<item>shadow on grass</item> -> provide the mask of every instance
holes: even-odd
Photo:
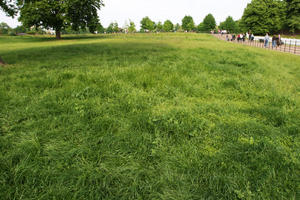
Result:
[[[103,35],[105,34],[97,35],[92,35],[88,34],[90,35],[68,35],[62,36],[61,40],[57,40],[54,36],[42,36],[44,35],[38,36],[33,35],[17,36],[0,36],[0,42],[4,44],[5,43],[20,43],[18,42],[24,43],[28,43],[47,42],[55,41],[74,40],[78,40],[97,39],[103,39],[112,38],[115,36],[113,35]]]
[[[168,45],[155,43],[117,42],[103,42],[101,43],[76,44],[57,46],[38,47],[6,52],[2,54],[3,57],[8,64],[21,64],[38,66],[42,65],[46,66],[55,64],[56,67],[76,64],[89,65],[97,66],[106,63],[128,64],[137,63],[153,60],[159,61],[175,49]],[[74,37],[69,38],[74,40]]]

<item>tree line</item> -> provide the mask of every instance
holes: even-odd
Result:
[[[116,22],[110,24],[105,29],[101,24],[97,12],[104,4],[101,0],[66,0],[62,1],[58,0],[29,0],[25,1],[17,0],[13,1],[9,0],[1,0],[0,7],[10,16],[15,16],[17,12],[21,15],[19,19],[23,25],[12,30],[7,24],[0,24],[0,33],[13,35],[23,31],[27,33],[43,33],[43,29],[50,29],[55,30],[57,39],[61,37],[61,33],[97,33],[137,32],[136,25],[132,21],[121,29]],[[174,24],[169,20],[162,22],[154,22],[149,17],[145,17],[141,20],[139,32],[202,32],[216,31],[217,29],[226,30],[232,33],[242,32],[246,32],[250,31],[255,34],[276,33],[296,33],[300,31],[300,0],[252,0],[245,9],[241,19],[235,20],[229,16],[217,26],[215,18],[212,14],[208,14],[200,24],[196,24],[191,16],[185,16],[180,23]]]

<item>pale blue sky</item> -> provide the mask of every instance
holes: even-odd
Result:
[[[194,19],[195,23],[199,24],[208,13],[212,13],[215,17],[218,23],[225,20],[226,17],[230,15],[236,20],[241,17],[246,6],[252,0],[181,0],[104,0],[105,6],[99,12],[101,23],[106,27],[112,22],[117,22],[122,27],[126,22],[128,23],[129,19],[135,22],[138,28],[141,20],[144,16],[149,16],[153,20],[157,22],[169,19],[174,23],[181,23],[182,18],[186,15],[191,15]],[[0,22],[6,22],[12,27],[16,27],[19,23],[16,18],[13,19],[6,17],[4,13],[0,10]]]

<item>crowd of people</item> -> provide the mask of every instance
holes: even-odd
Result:
[[[243,42],[248,41],[253,42],[255,38],[254,34],[249,32],[245,33],[239,34],[226,34],[226,40],[229,41],[234,41]],[[260,39],[259,41],[264,43],[264,47],[266,48],[268,47],[270,42],[272,42],[272,48],[275,48],[283,44],[283,43],[281,40],[281,36],[279,35],[273,35],[272,39],[267,32],[264,38],[265,39]],[[222,31],[220,34],[224,34]]]
[[[281,37],[282,36],[278,35],[279,36],[273,35],[272,40],[272,48],[276,48],[278,46],[282,45]],[[270,40],[271,41],[269,34],[267,33],[265,36],[264,41],[264,45],[266,49],[269,45]]]
[[[243,41],[244,43],[246,40],[250,41],[254,41],[254,34],[252,33],[244,33],[246,34],[243,33],[243,34],[234,35],[236,34],[226,35],[226,40],[229,41],[233,41],[237,40],[239,42]]]

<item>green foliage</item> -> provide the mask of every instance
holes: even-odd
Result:
[[[199,27],[202,31],[206,31],[208,32],[215,29],[216,25],[216,23],[215,19],[212,14],[208,14],[204,19],[202,23],[202,24],[199,25]]]
[[[130,26],[129,24],[128,31],[129,33],[133,33],[136,32],[136,27],[134,22],[132,21],[130,21]]]
[[[113,23],[113,32],[116,33],[121,32],[117,22]]]
[[[173,23],[169,20],[166,20],[163,25],[163,31],[168,32],[173,32],[174,27]]]
[[[101,23],[100,22],[97,26],[97,32],[100,33],[104,33],[105,32],[105,28],[103,27]]]
[[[14,30],[16,34],[21,33],[25,33],[30,30],[27,29],[29,28],[24,27],[26,26],[21,25],[19,26],[17,26]]]
[[[284,1],[276,0],[252,0],[252,2],[248,4],[244,12],[241,23],[250,30],[256,34],[264,34],[268,32],[271,33],[276,33],[283,29],[286,19],[286,6]]]
[[[162,22],[158,22],[155,26],[156,31],[158,32],[162,32],[163,30],[163,26]]]
[[[177,32],[182,32],[182,28],[180,24],[178,22],[174,27],[174,31]]]
[[[8,33],[11,29],[7,23],[3,22],[1,23],[0,24],[0,34],[8,34]]]
[[[201,22],[197,27],[198,32],[207,32],[207,31],[206,27],[205,27],[203,22]]]
[[[290,32],[300,31],[300,0],[285,0],[287,4],[287,24],[289,28]]]
[[[14,17],[17,13],[18,12],[17,5],[19,1],[17,0],[1,0],[0,3],[0,9],[1,9],[9,16]]]
[[[189,31],[187,32],[192,31],[195,29],[195,24],[193,18],[190,16],[185,16],[182,20],[182,29],[185,31]]]
[[[238,24],[235,22],[231,16],[228,16],[224,22],[221,22],[219,28],[222,30],[226,30],[230,32],[231,33],[237,33],[238,31]]]
[[[64,28],[69,27],[76,31],[82,29],[89,28],[90,32],[95,32],[99,21],[97,12],[103,4],[102,5],[102,0],[42,0],[38,1],[32,0],[26,1],[20,1],[20,19],[24,25],[28,27],[33,26],[46,28],[50,28],[54,29],[57,33],[57,38],[60,38],[60,33]]]
[[[108,27],[106,28],[106,32],[109,33],[113,33],[114,31],[114,23],[110,23]]]
[[[0,68],[0,199],[105,199],[109,200],[146,199],[170,199],[174,200],[195,199],[272,199],[297,199],[299,190],[300,150],[300,57],[221,41],[207,34],[161,33],[163,34],[91,35],[80,37],[63,36],[63,40],[58,41],[51,37],[0,37],[0,53],[10,66]]]
[[[155,30],[155,22],[153,22],[149,17],[145,17],[141,20],[140,24],[141,22],[141,31],[144,32],[150,31],[151,32]]]

